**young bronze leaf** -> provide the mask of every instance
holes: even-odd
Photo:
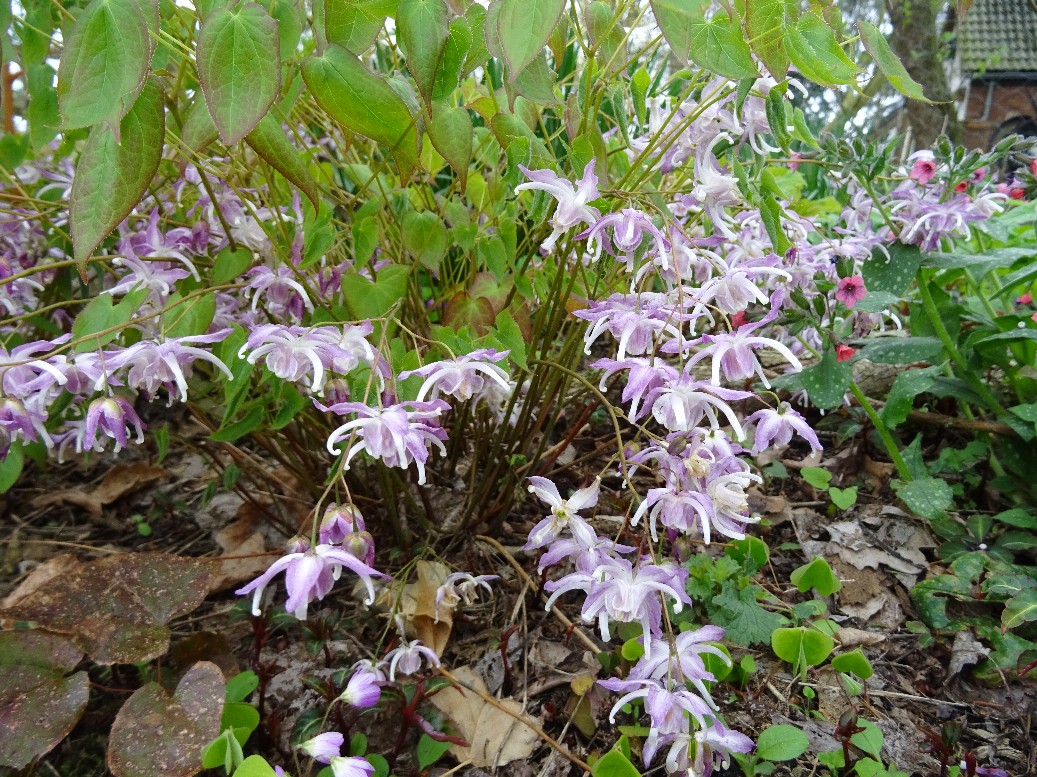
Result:
[[[278,24],[258,3],[247,3],[233,10],[223,8],[213,11],[202,26],[197,45],[197,68],[207,107],[226,145],[234,145],[247,135],[267,112],[280,91],[281,62]]]
[[[405,103],[386,81],[369,70],[351,53],[337,45],[330,45],[321,57],[310,57],[302,65],[303,77],[318,103],[332,118],[348,129],[370,138],[388,148],[395,158],[402,177],[407,178],[417,164],[417,136],[414,123]]]
[[[149,19],[135,0],[92,0],[73,25],[61,57],[58,73],[57,96],[64,129],[87,127],[102,122],[106,122],[118,138],[120,120],[130,111],[143,87],[149,70],[153,48],[149,32]]]
[[[0,617],[32,622],[42,628],[68,636],[74,644],[98,663],[107,664],[150,660],[163,654],[169,645],[168,621],[194,610],[206,596],[213,565],[206,561],[158,553],[126,553],[110,556],[72,568],[69,572],[46,583],[32,596],[0,611]]]
[[[121,708],[112,726],[107,759],[109,769],[117,777],[189,777],[202,769],[201,754],[203,747],[218,735],[225,694],[225,683],[222,673],[214,663],[198,662],[184,675],[172,697],[157,683],[152,682],[138,689]]]
[[[121,142],[107,125],[96,125],[91,131],[77,165],[70,197],[70,222],[75,260],[82,276],[90,257],[99,244],[129,213],[145,194],[161,159],[165,132],[163,95],[157,80],[151,79],[121,122]]]
[[[81,716],[89,698],[89,680],[86,672],[81,671],[69,677],[64,676],[81,660],[82,652],[63,637],[36,630],[8,631],[0,633],[0,733],[0,766],[20,770],[37,757],[53,748],[68,734]]]
[[[279,121],[268,113],[245,138],[247,144],[263,159],[303,192],[315,208],[319,208],[319,193],[317,185],[311,175],[304,159],[289,141],[284,132]]]

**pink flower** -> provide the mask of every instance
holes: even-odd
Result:
[[[303,552],[289,553],[273,563],[268,570],[250,583],[234,592],[238,595],[253,594],[252,611],[255,616],[260,614],[259,605],[266,587],[279,573],[284,572],[288,597],[284,608],[301,620],[305,620],[309,603],[314,599],[321,600],[329,593],[344,566],[357,575],[366,587],[368,594],[367,604],[373,603],[375,597],[372,577],[388,578],[343,549],[332,545],[322,544]]]
[[[596,479],[589,487],[576,491],[567,501],[561,498],[556,485],[545,478],[535,476],[529,478],[529,490],[550,506],[551,514],[542,520],[531,530],[525,550],[530,550],[546,546],[555,541],[564,530],[568,529],[584,548],[592,547],[598,538],[594,530],[577,512],[597,504],[600,485],[600,479]]]
[[[910,178],[923,185],[928,184],[936,174],[936,163],[931,153],[927,151],[921,151],[911,156],[916,159],[909,173]]]
[[[843,344],[841,344],[836,346],[835,350],[836,356],[836,361],[839,363],[849,361],[856,353],[855,349]]]
[[[1030,292],[1026,292],[1015,300],[1017,304],[1025,305],[1029,305],[1033,303],[1033,299]]]
[[[835,297],[847,307],[852,309],[855,305],[866,297],[867,291],[862,277],[858,275],[840,279]]]

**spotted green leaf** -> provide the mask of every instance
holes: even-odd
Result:
[[[237,143],[254,128],[270,108],[280,89],[280,45],[277,22],[258,3],[247,3],[233,10],[225,8],[214,10],[203,24],[198,39],[196,55],[198,74],[209,112],[224,142],[229,146]]]
[[[80,273],[84,274],[90,256],[104,238],[125,218],[146,192],[161,159],[165,131],[163,94],[156,80],[152,79],[144,88],[133,107],[120,122],[121,144],[107,125],[96,125],[91,131],[77,165],[70,196],[70,221],[74,254]]]
[[[74,23],[63,50],[58,71],[57,98],[65,130],[86,127],[102,122],[109,124],[118,137],[120,120],[129,112],[145,84],[153,51],[149,30],[148,17],[136,0],[93,0]]]

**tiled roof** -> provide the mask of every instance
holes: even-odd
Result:
[[[959,20],[957,42],[963,71],[970,73],[1026,71],[1037,71],[1037,12],[1029,0],[975,0],[968,12]]]

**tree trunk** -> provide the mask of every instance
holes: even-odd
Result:
[[[937,9],[946,5],[940,0],[886,0],[886,5],[893,28],[891,46],[906,68],[911,77],[922,85],[925,94],[935,105],[905,98],[905,108],[915,148],[930,148],[939,134],[946,134],[956,143],[963,142],[963,131],[957,116],[957,107],[949,89],[940,49],[940,35],[937,25]]]

